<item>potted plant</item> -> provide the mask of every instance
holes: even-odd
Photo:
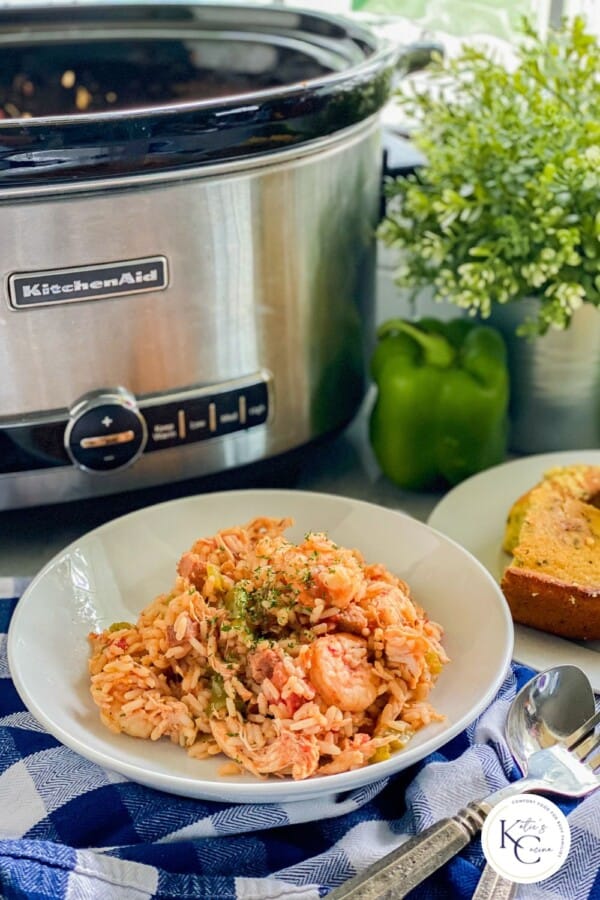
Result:
[[[435,60],[423,89],[403,81],[397,99],[414,124],[412,140],[426,159],[419,171],[388,183],[389,203],[380,233],[384,242],[398,251],[397,284],[416,290],[433,284],[437,298],[498,326],[507,340],[513,391],[513,447],[524,452],[594,446],[600,441],[600,208],[600,45],[578,16],[542,38],[525,21],[511,60],[501,60],[485,49],[465,45],[455,58]],[[569,397],[570,353],[574,354],[576,397]],[[532,397],[518,380],[526,375],[533,384]]]

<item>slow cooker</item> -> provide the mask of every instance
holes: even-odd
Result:
[[[178,2],[23,3],[0,9],[0,268],[3,294],[0,315],[0,508],[59,502],[221,472],[279,455],[341,428],[354,416],[365,391],[365,360],[372,330],[376,228],[381,191],[380,111],[387,99],[398,50],[354,22],[285,7]]]

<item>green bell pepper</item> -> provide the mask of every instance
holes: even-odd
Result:
[[[430,489],[442,484],[455,485],[472,474],[503,461],[506,453],[508,422],[509,380],[504,339],[494,328],[461,318],[446,323],[430,317],[414,322],[398,319],[387,321],[378,330],[378,343],[371,362],[371,374],[377,386],[377,395],[370,419],[370,439],[377,460],[385,475],[402,488],[415,489]]]

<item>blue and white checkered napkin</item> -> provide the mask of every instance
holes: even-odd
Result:
[[[30,898],[37,900],[145,900],[151,898],[204,898],[208,900],[315,900],[403,842],[409,836],[518,776],[503,737],[503,725],[510,699],[533,672],[518,665],[509,672],[493,704],[468,730],[427,759],[398,776],[346,794],[288,804],[236,805],[184,799],[140,786],[85,760],[47,734],[25,709],[10,678],[6,656],[6,630],[23,582],[0,578],[0,896],[8,900]],[[553,877],[538,885],[522,885],[518,897],[534,900],[600,900],[600,792],[578,804],[562,805],[571,824],[572,846],[567,863]],[[484,860],[478,840],[410,895],[411,900],[472,897]]]

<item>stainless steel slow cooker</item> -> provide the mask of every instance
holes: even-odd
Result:
[[[398,51],[356,24],[333,17],[285,8],[183,2],[40,4],[30,1],[0,9],[0,264],[3,292],[0,315],[0,508],[49,503],[147,486],[223,471],[281,454],[346,425],[363,397],[365,360],[371,333],[374,285],[374,228],[378,218],[381,182],[380,110],[387,98]]]

